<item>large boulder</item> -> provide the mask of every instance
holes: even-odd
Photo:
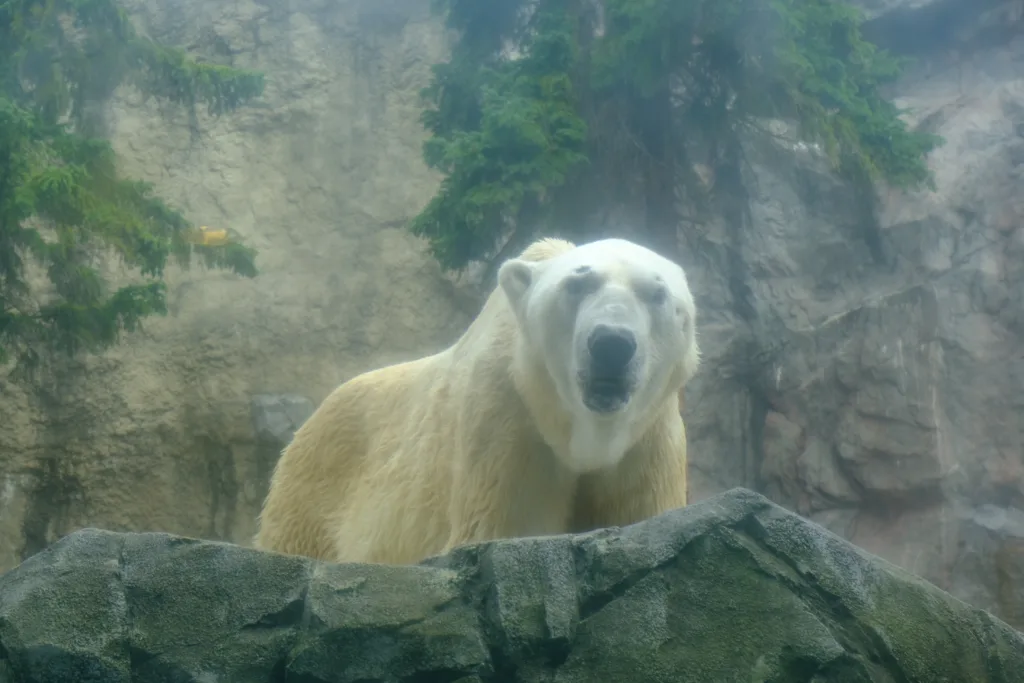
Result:
[[[416,566],[337,565],[163,534],[125,534],[89,529],[75,532],[0,577],[0,682],[13,682],[220,681],[386,682],[579,681],[696,681],[1020,681],[1024,671],[1024,634],[746,489],[733,490],[632,526],[573,536],[520,539],[468,546]]]

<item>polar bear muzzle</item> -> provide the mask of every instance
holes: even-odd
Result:
[[[588,359],[580,378],[584,405],[590,410],[597,413],[611,413],[620,410],[629,402],[637,381],[636,362],[637,341],[633,332],[626,327],[597,324],[587,338]]]

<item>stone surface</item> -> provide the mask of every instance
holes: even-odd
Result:
[[[518,539],[465,547],[417,566],[334,565],[163,534],[125,534],[88,529],[71,534],[0,578],[0,680],[10,683],[168,681],[190,683],[277,680],[333,683],[459,681],[589,682],[836,681],[969,680],[976,683],[1017,681],[1024,668],[1024,634],[745,489],[735,489],[704,502],[629,527],[576,536]]]

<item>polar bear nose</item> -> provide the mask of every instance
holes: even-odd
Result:
[[[594,365],[604,373],[619,373],[623,371],[632,359],[637,347],[635,336],[631,331],[625,328],[599,324],[594,329],[588,339],[588,347]]]

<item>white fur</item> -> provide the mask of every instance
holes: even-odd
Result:
[[[656,254],[624,240],[605,240],[580,246],[559,240],[539,240],[499,269],[500,284],[457,343],[437,354],[363,373],[337,387],[297,432],[275,467],[255,543],[257,548],[336,561],[407,563],[468,543],[506,537],[551,534],[629,524],[686,503],[686,442],[678,396],[698,365],[693,301],[682,269]],[[586,334],[601,321],[630,327],[637,340],[634,394],[618,413],[596,414],[586,408],[576,377],[586,350]],[[593,270],[595,285],[584,296],[566,297],[565,286],[582,264]],[[665,289],[665,302],[659,306],[651,296],[658,278]]]
[[[513,361],[517,376],[547,372],[557,391],[561,409],[567,412],[571,426],[567,443],[553,430],[541,430],[556,454],[571,471],[580,474],[615,466],[651,423],[653,410],[674,384],[684,385],[696,371],[699,355],[695,331],[695,305],[684,271],[675,263],[640,245],[621,239],[607,239],[583,245],[545,261],[509,260],[498,271],[498,281],[519,321],[521,333]],[[587,334],[599,323],[611,323],[627,327],[635,334],[642,366],[638,392],[622,411],[609,414],[594,413],[583,404],[579,383],[575,379],[583,359]],[[587,267],[600,284],[580,301],[571,300],[563,285],[579,267]],[[644,294],[661,285],[669,292],[665,303],[657,305],[644,298]],[[673,371],[681,365],[681,377]]]

